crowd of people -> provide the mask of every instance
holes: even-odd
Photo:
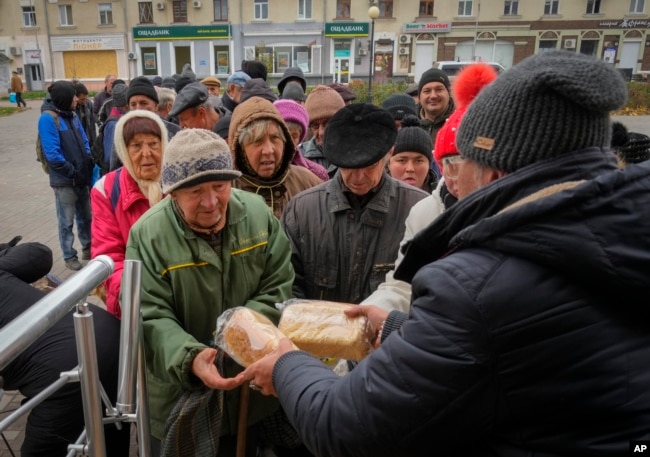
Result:
[[[115,271],[104,284],[106,309],[119,320],[122,265],[128,259],[142,261],[142,313],[149,393],[153,455],[241,455],[243,428],[246,455],[306,456],[425,455],[622,455],[632,440],[650,440],[649,343],[640,298],[650,293],[650,226],[644,212],[650,201],[650,139],[612,123],[608,113],[624,105],[628,91],[620,75],[609,65],[588,56],[560,51],[531,56],[498,77],[491,67],[478,63],[466,67],[452,84],[443,71],[431,68],[405,93],[391,95],[379,105],[354,102],[355,94],[345,84],[318,85],[309,91],[301,68],[288,68],[274,89],[268,85],[265,65],[247,60],[224,83],[213,76],[198,78],[188,64],[176,77],[137,77],[127,83],[108,74],[104,89],[91,100],[81,82],[58,81],[50,85],[38,124],[55,196],[61,248],[68,269],[79,270],[83,260],[107,254],[115,261]],[[348,313],[371,320],[376,349],[358,364],[348,364],[345,375],[283,341],[277,351],[244,370],[214,347],[215,321],[228,309],[246,305],[277,323],[280,316],[275,304],[294,297],[361,304]],[[82,253],[74,249],[74,221]]]

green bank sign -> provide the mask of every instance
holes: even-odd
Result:
[[[344,37],[367,36],[369,35],[369,23],[325,23],[325,36],[330,37]]]
[[[231,35],[230,30],[230,25],[209,25],[205,26],[158,26],[133,27],[133,36],[134,40],[157,40],[202,39],[229,39]]]

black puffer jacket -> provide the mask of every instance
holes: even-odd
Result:
[[[569,154],[549,162],[533,164],[500,179],[459,201],[416,237],[395,277],[409,279],[414,271],[412,311],[399,330],[387,337],[382,346],[341,379],[302,352],[291,352],[282,357],[274,368],[274,384],[284,409],[310,449],[318,456],[522,456],[619,456],[627,454],[630,440],[650,440],[650,342],[648,298],[650,294],[650,161],[618,172],[611,154],[595,149]]]

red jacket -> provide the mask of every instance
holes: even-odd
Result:
[[[111,196],[118,169],[107,174],[98,181],[91,190],[92,222],[92,245],[91,249],[93,258],[99,255],[107,255],[112,258],[115,263],[115,271],[104,283],[106,290],[106,306],[108,311],[117,317],[121,318],[121,311],[119,300],[120,286],[127,242],[130,229],[133,225],[150,207],[149,201],[140,190],[136,182],[130,175],[126,169],[122,168],[119,174],[119,195],[114,209]]]

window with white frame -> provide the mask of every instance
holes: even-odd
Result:
[[[214,21],[228,21],[228,4],[227,0],[214,0]]]
[[[645,9],[645,0],[630,0],[630,5],[629,12],[632,13],[643,13]]]
[[[458,16],[471,16],[472,14],[473,1],[471,0],[459,0],[458,3]]]
[[[72,5],[59,5],[58,9],[59,13],[59,26],[70,26],[74,25],[72,15]]]
[[[268,0],[254,0],[254,19],[259,20],[264,20],[268,19],[268,4],[269,4]]]
[[[587,7],[586,14],[600,14],[601,10],[601,0],[588,0],[587,3]]]
[[[138,2],[139,22],[141,24],[153,23],[153,2],[146,1],[148,2]]]
[[[312,67],[317,63],[312,61],[317,46],[299,45],[284,45],[274,46],[265,44],[264,47],[258,46],[245,47],[245,60],[257,60],[266,63],[269,73],[283,73],[288,67],[299,67],[305,74],[317,71]]]
[[[298,0],[298,19],[311,19],[312,17],[312,0]]]
[[[519,0],[505,0],[504,5],[504,15],[518,15],[518,8]]]
[[[26,27],[34,27],[37,25],[36,21],[35,6],[27,6],[22,8],[23,26]]]
[[[545,1],[544,10],[544,15],[557,15],[558,13],[559,4],[559,0],[547,0]]]
[[[113,18],[112,3],[98,3],[99,13],[99,21],[100,25],[113,25]]]

